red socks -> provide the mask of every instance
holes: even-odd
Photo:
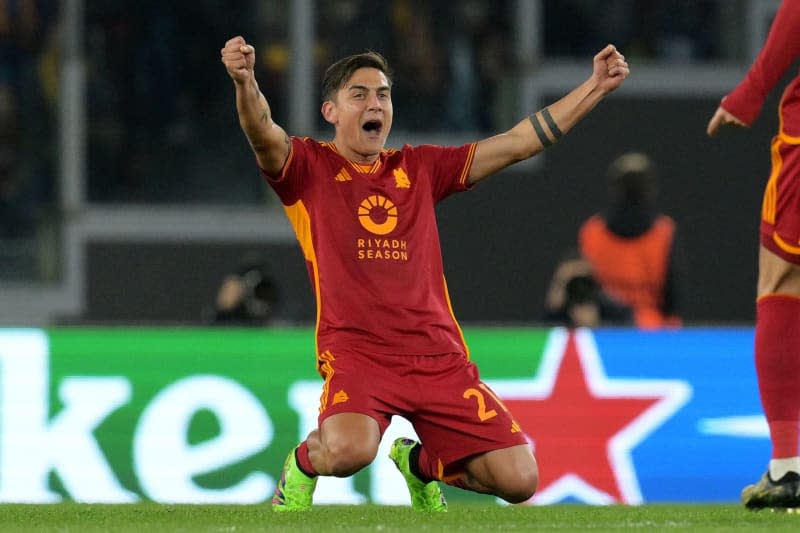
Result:
[[[309,456],[307,441],[303,441],[296,449],[295,454],[297,464],[301,471],[309,477],[314,477],[319,475],[311,463]]]
[[[426,482],[436,479],[438,479],[438,476],[431,459],[424,448],[418,443],[411,451],[409,458],[409,465],[412,472],[420,479]]]
[[[761,400],[769,427],[773,450],[772,459],[798,456],[798,440],[800,433],[800,298],[782,295],[769,295],[759,299],[757,303],[757,315],[755,335],[755,360]]]

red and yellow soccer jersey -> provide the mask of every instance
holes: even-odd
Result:
[[[305,257],[317,303],[317,353],[339,347],[353,349],[367,353],[428,355],[455,352],[467,354],[461,332],[452,311],[445,281],[434,208],[436,203],[452,193],[464,190],[475,149],[474,143],[459,147],[420,146],[383,150],[375,164],[365,166],[353,163],[338,153],[333,144],[294,137],[291,151],[280,176],[265,176],[279,197],[292,224]]]
[[[794,62],[800,57],[800,0],[784,0],[778,9],[766,41],[759,54],[742,82],[729,94],[723,100],[721,107],[750,126],[759,115],[767,96]],[[779,109],[780,127],[779,135],[791,144],[800,144],[800,73],[789,84],[784,91]]]

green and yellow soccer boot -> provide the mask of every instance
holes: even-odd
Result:
[[[392,444],[389,456],[405,479],[411,498],[412,509],[419,511],[442,512],[447,512],[447,503],[436,480],[426,483],[418,478],[411,470],[409,464],[409,458],[411,451],[420,444],[412,439],[404,438],[398,438]]]
[[[272,510],[278,512],[288,512],[309,511],[312,506],[313,496],[318,477],[310,477],[301,471],[297,464],[295,447],[287,456],[280,479],[277,484],[272,501]]]

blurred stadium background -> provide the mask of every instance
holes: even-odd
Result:
[[[390,145],[412,142],[463,143],[503,129],[566,92],[589,74],[591,56],[607,42],[614,42],[630,60],[632,77],[565,140],[534,161],[506,171],[473,193],[452,198],[439,207],[447,275],[456,312],[463,322],[533,323],[539,314],[549,276],[564,250],[574,244],[579,223],[603,205],[607,164],[625,150],[650,153],[660,170],[660,207],[676,219],[687,260],[681,307],[688,324],[752,322],[760,194],[769,170],[767,146],[777,121],[768,107],[750,135],[732,135],[724,144],[705,137],[705,125],[720,99],[740,79],[761,43],[778,2],[770,0],[467,0],[458,2],[423,0],[304,0],[180,1],[18,0],[0,3],[0,297],[0,324],[41,326],[82,323],[198,323],[213,300],[220,280],[250,251],[264,256],[282,295],[276,318],[291,324],[313,320],[313,302],[298,248],[275,198],[261,181],[236,118],[231,83],[218,59],[225,39],[240,33],[257,47],[258,78],[279,122],[295,135],[330,137],[318,114],[320,70],[343,54],[370,48],[383,52],[395,67],[395,123]]]
[[[257,48],[257,76],[278,120],[291,134],[331,138],[318,113],[321,70],[342,55],[370,48],[384,53],[394,68],[395,124],[388,143],[465,143],[503,130],[567,92],[589,75],[593,53],[612,41],[631,64],[632,76],[558,146],[438,206],[446,271],[455,309],[484,377],[521,415],[534,440],[560,435],[564,425],[586,433],[564,444],[553,458],[538,452],[550,475],[539,502],[736,501],[741,486],[759,476],[769,445],[752,368],[752,330],[759,208],[769,169],[768,143],[777,125],[775,93],[749,134],[725,132],[725,143],[706,137],[705,127],[721,97],[740,80],[765,37],[778,0],[240,0],[60,0],[10,0],[0,3],[0,502],[80,501],[261,502],[269,498],[285,454],[316,422],[319,381],[312,364],[314,305],[300,251],[277,200],[261,180],[236,117],[232,84],[218,58],[225,40],[240,33]],[[581,330],[573,336],[537,324],[550,274],[567,249],[574,247],[580,222],[604,206],[607,166],[621,153],[634,150],[650,154],[659,171],[661,209],[676,219],[686,269],[680,283],[681,312],[689,329],[651,333],[630,328]],[[221,281],[250,257],[260,257],[280,296],[273,321],[290,327],[235,329],[183,328],[206,324]],[[403,503],[407,497],[384,455],[354,479],[323,479],[316,500],[323,503]],[[586,450],[587,437],[599,438],[597,452],[572,475],[571,459]],[[556,431],[546,431],[548,419],[560,421]]]

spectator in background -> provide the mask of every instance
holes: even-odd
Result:
[[[605,325],[628,325],[632,323],[632,314],[630,308],[613,300],[602,289],[595,278],[591,264],[576,251],[572,251],[557,265],[546,294],[543,317],[544,322],[571,327],[586,327],[593,328]]]
[[[606,210],[591,217],[581,226],[579,233],[580,252],[590,263],[603,290],[616,300],[632,308],[636,326],[645,329],[680,326],[681,322],[678,312],[676,288],[675,223],[669,216],[659,213],[656,207],[657,179],[653,162],[643,153],[627,153],[616,159],[608,171],[610,198],[610,206]]]
[[[773,139],[771,148],[772,170],[766,185],[761,216],[755,336],[755,361],[761,399],[770,433],[772,452],[767,471],[756,484],[747,486],[742,492],[742,502],[750,509],[775,508],[800,508],[800,365],[800,74],[796,74],[784,91],[778,108],[779,130]],[[746,76],[734,90],[725,96],[707,126],[707,133],[712,136],[723,126],[749,127],[757,120],[766,98],[784,75],[800,57],[800,0],[785,0],[780,4],[765,43]]]

